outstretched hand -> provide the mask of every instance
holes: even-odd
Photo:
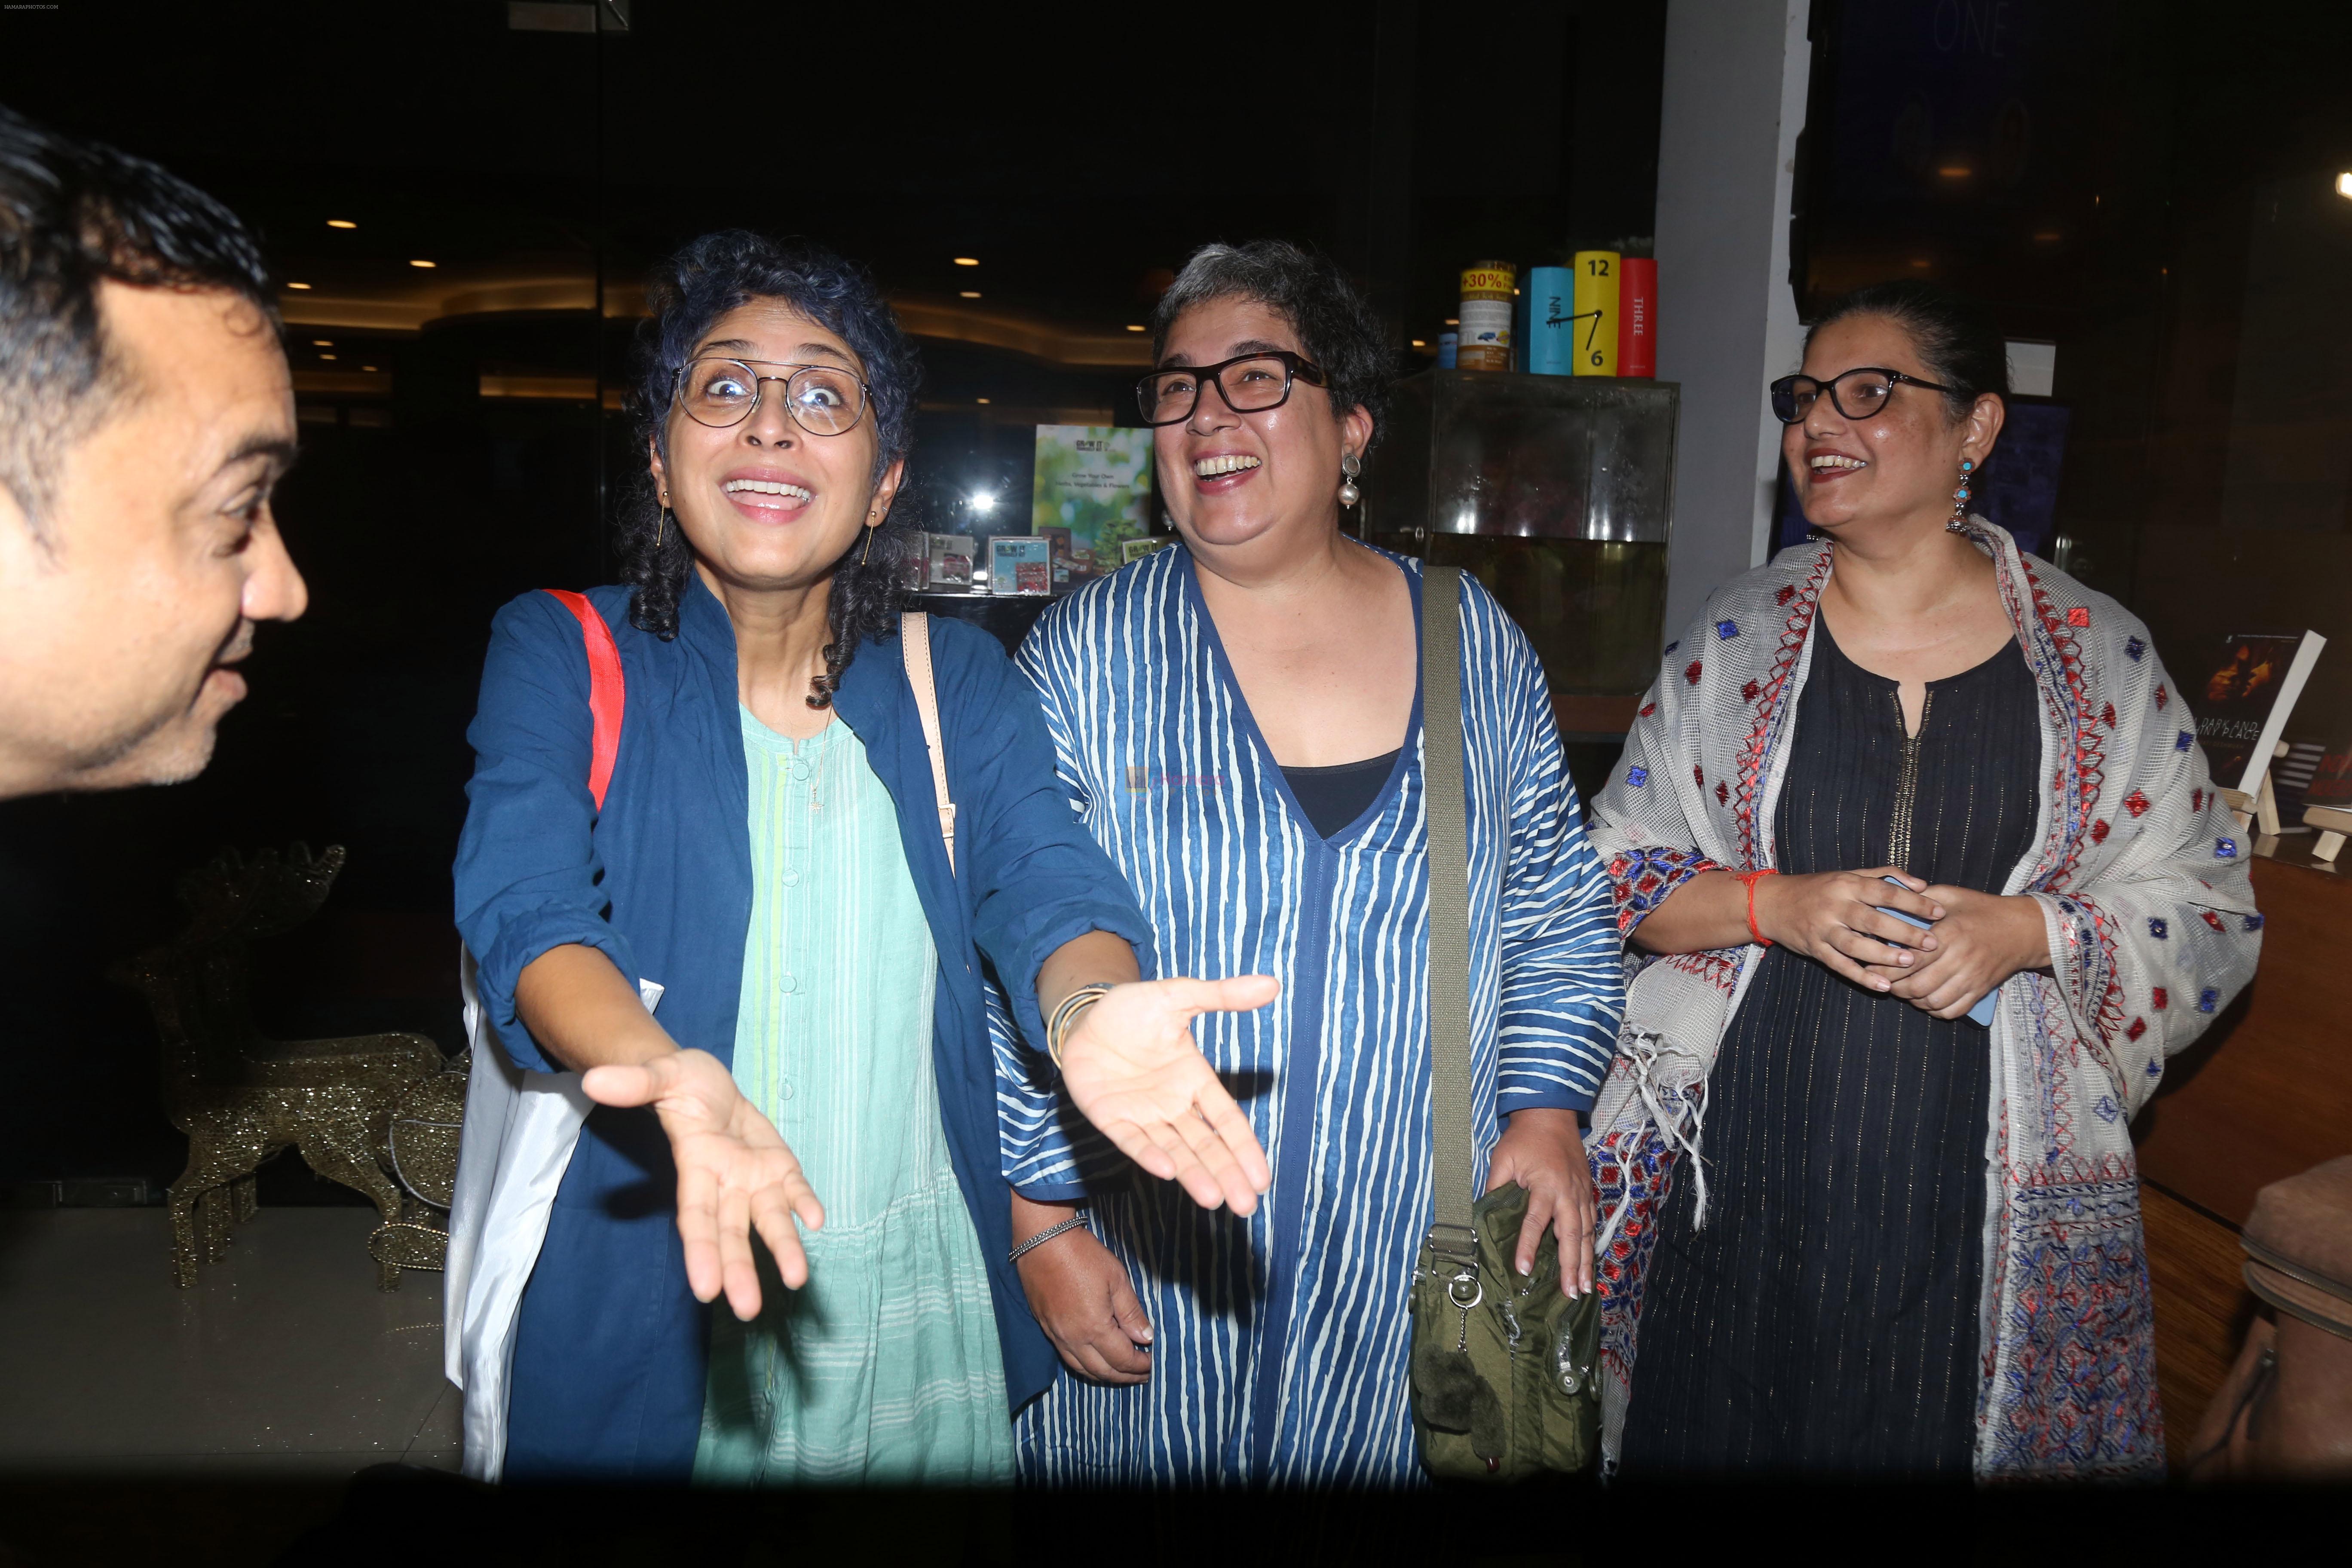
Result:
[[[1125,1154],[1155,1177],[1176,1181],[1205,1209],[1228,1204],[1236,1214],[1250,1215],[1270,1183],[1270,1167],[1246,1118],[1197,1047],[1189,1024],[1203,1011],[1251,1011],[1274,1000],[1280,989],[1275,977],[1260,975],[1213,981],[1174,979],[1118,984],[1082,1013],[1063,1045],[1063,1081],[1076,1107]]]
[[[742,1095],[729,1068],[708,1052],[689,1049],[656,1057],[640,1066],[598,1066],[583,1074],[583,1088],[598,1103],[617,1107],[652,1106],[669,1139],[678,1173],[677,1215],[688,1279],[697,1300],[708,1303],[723,1292],[738,1319],[749,1321],[761,1310],[761,1292],[750,1239],[753,1227],[767,1245],[785,1285],[798,1289],[809,1277],[807,1262],[793,1221],[795,1215],[813,1230],[824,1226],[824,1210],[793,1153],[770,1121]]]

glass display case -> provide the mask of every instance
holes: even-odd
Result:
[[[1569,712],[1588,699],[1624,699],[1639,694],[1655,675],[1662,647],[1679,388],[1669,382],[1436,370],[1406,379],[1397,388],[1388,434],[1366,465],[1361,527],[1367,542],[1473,572],[1497,597],[1535,643],[1567,729],[1622,730],[1622,721],[1573,721]]]

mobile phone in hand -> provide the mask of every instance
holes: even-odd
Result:
[[[1982,1026],[1990,1026],[1993,1021],[1999,993],[1997,988],[1979,999],[1967,1016],[1969,1020]],[[1887,906],[1874,906],[1882,912],[1917,929],[1926,930],[1930,928],[1931,922],[1918,918],[1904,910]],[[1890,876],[1881,879],[1890,884],[1899,887],[1904,886],[1898,879]]]

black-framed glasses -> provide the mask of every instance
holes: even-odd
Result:
[[[1836,411],[1848,419],[1864,420],[1883,410],[1896,385],[1908,384],[1944,394],[1957,390],[1885,367],[1857,367],[1823,381],[1798,374],[1770,383],[1769,389],[1772,412],[1784,424],[1797,424],[1809,416],[1820,394],[1827,392]]]
[[[1295,380],[1319,386],[1328,384],[1324,371],[1298,354],[1288,351],[1264,351],[1206,366],[1159,370],[1141,377],[1138,384],[1139,408],[1147,426],[1159,426],[1181,423],[1192,416],[1203,384],[1213,384],[1229,408],[1237,413],[1259,412],[1286,403]]]
[[[729,427],[744,422],[759,406],[764,383],[781,383],[784,388],[784,405],[794,424],[814,436],[839,436],[856,426],[866,410],[871,391],[866,383],[843,366],[702,357],[688,361],[674,377],[674,400],[691,418],[711,427]],[[761,367],[791,372],[785,375],[760,374]]]

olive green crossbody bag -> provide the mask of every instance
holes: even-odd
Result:
[[[1423,1465],[1438,1479],[1507,1482],[1547,1471],[1573,1472],[1591,1465],[1598,1451],[1598,1295],[1590,1291],[1571,1303],[1559,1288],[1557,1239],[1547,1230],[1529,1277],[1517,1277],[1510,1268],[1527,1203],[1526,1190],[1512,1183],[1473,1201],[1474,1134],[1469,1026],[1468,858],[1460,679],[1459,570],[1431,565],[1423,572],[1423,691],[1430,883],[1430,1005],[1435,1221],[1423,1242],[1412,1283],[1412,1400]]]

